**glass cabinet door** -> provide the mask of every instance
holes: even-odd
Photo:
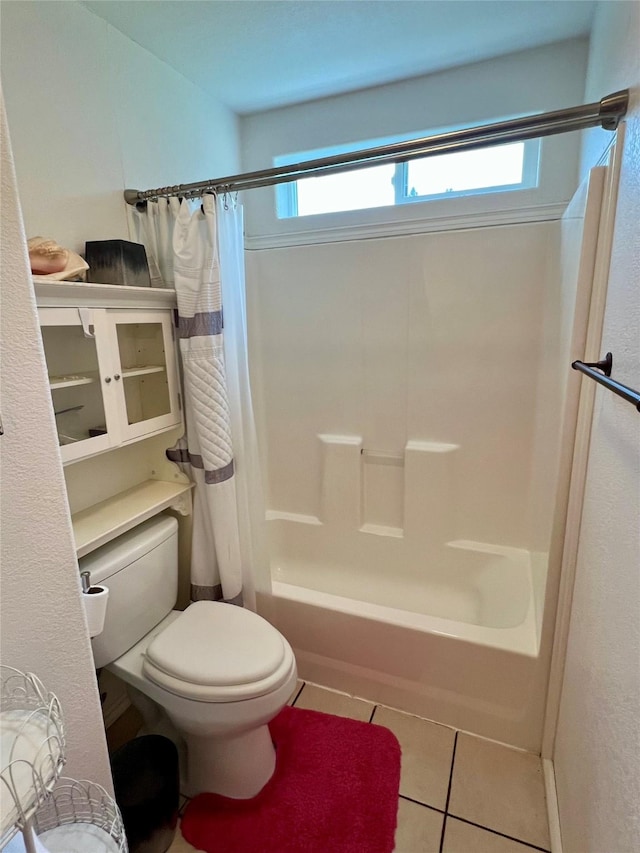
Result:
[[[175,368],[175,348],[173,340],[173,326],[169,312],[108,311],[108,322],[114,331],[119,367],[114,376],[120,397],[120,405],[124,413],[121,428],[122,441],[126,441],[181,422]]]
[[[63,461],[67,462],[108,449],[112,440],[109,429],[114,427],[109,421],[104,395],[106,390],[95,333],[94,321],[98,319],[95,315],[103,313],[98,310],[80,315],[79,309],[49,308],[39,310],[40,324],[58,437]]]

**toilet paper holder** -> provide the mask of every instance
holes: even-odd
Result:
[[[100,634],[104,628],[109,592],[108,586],[91,586],[90,571],[81,571],[82,599],[84,608],[90,637],[92,638]]]

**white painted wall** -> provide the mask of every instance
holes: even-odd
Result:
[[[630,853],[637,850],[640,836],[640,637],[640,543],[637,532],[640,513],[640,449],[637,412],[627,403],[603,389],[597,389],[568,648],[554,758],[564,853]],[[640,4],[603,2],[598,7],[591,44],[587,90],[587,99],[602,91],[632,87],[632,100],[627,125],[601,353],[614,352],[614,378],[637,389],[640,385],[640,94]],[[606,141],[598,131],[587,135],[583,160],[584,168],[596,161]]]
[[[1,647],[3,664],[36,673],[62,701],[68,741],[66,773],[79,778],[89,778],[110,788],[111,782],[92,655],[82,609],[80,585],[46,373],[31,282],[8,133],[2,103],[0,220],[2,250],[0,257],[1,334],[0,341],[0,403],[5,433],[0,439],[1,575]]]
[[[505,117],[573,106],[582,101],[586,67],[587,43],[583,40],[570,40],[388,85],[241,117],[242,170],[271,168],[275,156],[336,145],[384,138],[392,135],[425,133],[464,124],[479,124]],[[352,226],[372,222],[405,222],[423,217],[447,217],[463,211],[500,210],[567,202],[577,187],[578,134],[566,134],[542,140],[541,192],[526,191],[502,194],[495,198],[450,199],[439,202],[345,213],[331,217],[313,216],[278,221],[275,217],[275,189],[252,190],[245,198],[247,246],[282,245],[283,235],[332,226]]]
[[[85,241],[129,237],[122,192],[125,187],[141,189],[201,179],[238,170],[236,115],[208,96],[183,77],[77,2],[18,2],[1,4],[1,71],[15,155],[18,183],[27,236],[46,235],[82,253]]]

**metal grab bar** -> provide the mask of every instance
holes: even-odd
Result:
[[[597,382],[632,404],[640,411],[640,393],[610,378],[613,361],[612,353],[606,353],[605,359],[595,363],[587,363],[577,360],[572,363],[572,368],[579,371]]]

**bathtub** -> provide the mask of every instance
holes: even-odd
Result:
[[[411,554],[401,536],[381,535],[360,529],[355,548],[352,535],[342,542],[313,519],[273,517],[269,521],[272,570],[271,592],[259,596],[259,610],[276,625],[294,647],[301,678],[532,751],[539,750],[547,674],[540,654],[539,571],[540,556],[520,549],[458,540]]]

